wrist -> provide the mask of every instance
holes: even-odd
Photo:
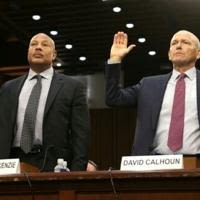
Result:
[[[120,63],[122,60],[122,58],[118,56],[111,56],[109,59],[110,62],[116,63]]]

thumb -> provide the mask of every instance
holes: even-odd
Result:
[[[137,46],[134,44],[131,45],[129,45],[128,48],[128,52],[129,52],[135,47]]]

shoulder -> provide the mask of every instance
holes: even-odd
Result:
[[[145,81],[149,81],[147,82],[151,81],[149,82],[162,81],[168,79],[171,77],[171,73],[169,73],[167,74],[157,75],[144,77],[142,80]]]
[[[24,75],[19,77],[8,81],[6,82],[2,85],[2,88],[6,88],[15,87],[20,83],[26,79],[27,75],[27,74]]]
[[[74,77],[72,77],[68,75],[62,74],[55,72],[55,76],[56,78],[65,82],[68,83],[70,82],[72,84],[82,84],[82,82]]]

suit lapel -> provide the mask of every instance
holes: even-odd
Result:
[[[23,85],[27,77],[27,74],[23,76],[17,81],[16,80],[16,84],[14,84],[15,89],[11,90],[13,91],[13,94],[11,96],[13,104],[13,108],[11,112],[11,119],[14,124],[15,124],[16,120],[17,111],[18,107],[19,96]]]
[[[53,76],[51,85],[49,91],[46,104],[44,113],[44,117],[45,117],[54,100],[56,96],[56,95],[63,84],[63,77],[58,74],[55,71]]]
[[[153,108],[152,117],[152,127],[155,133],[157,126],[158,120],[161,108],[164,96],[167,84],[171,76],[171,73],[170,73],[168,74],[167,74],[159,79],[158,82],[155,94],[155,99]]]

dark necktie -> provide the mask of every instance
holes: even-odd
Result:
[[[42,86],[41,81],[42,76],[41,75],[37,75],[34,77],[32,77],[37,79],[37,83],[34,86],[31,92],[27,105],[25,112],[24,119],[23,127],[22,130],[21,141],[20,145],[22,150],[26,153],[30,152],[32,148],[34,136],[35,129],[36,115],[37,113],[39,100]]]
[[[174,152],[182,148],[183,142],[184,121],[185,105],[185,83],[184,79],[186,76],[185,74],[181,74],[178,79],[176,83],[174,98],[172,112],[170,125],[168,139],[168,147]]]

